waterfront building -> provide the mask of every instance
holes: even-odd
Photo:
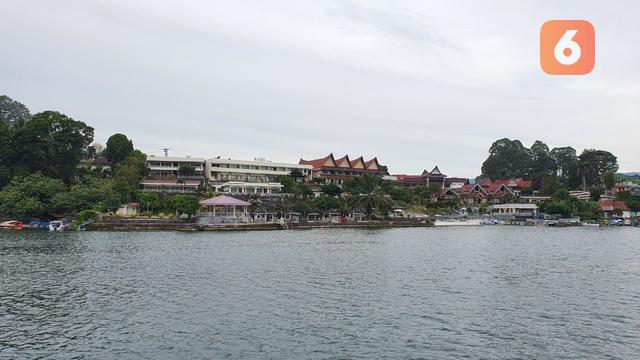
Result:
[[[172,193],[195,193],[199,186],[203,185],[204,181],[204,158],[184,157],[171,157],[167,156],[161,157],[152,155],[147,157],[147,176],[140,183],[143,192]]]
[[[602,212],[604,218],[608,219],[615,218],[614,214],[618,211],[623,219],[628,220],[632,217],[631,213],[631,209],[622,201],[611,199],[600,199],[598,203],[599,210]]]
[[[464,202],[470,205],[478,205],[483,203],[487,201],[491,196],[483,187],[478,184],[468,184],[458,189],[454,190],[460,197]]]
[[[536,218],[538,215],[538,205],[529,203],[523,204],[519,204],[509,203],[507,204],[501,204],[493,205],[492,210],[493,215],[499,218],[509,218],[513,219],[518,218]]]
[[[445,183],[446,175],[441,173],[437,165],[431,171],[423,170],[423,172],[419,175],[396,174],[392,175],[395,179],[394,184],[402,187],[411,189],[417,187],[415,186],[423,185],[427,186],[431,184],[438,184],[442,189]]]
[[[332,153],[322,158],[311,160],[300,159],[299,164],[304,165],[312,166],[312,177],[320,179],[326,184],[333,184],[341,186],[345,180],[359,176],[365,173],[369,173],[381,176],[386,174],[376,157],[367,161],[361,156],[351,161],[347,154],[336,160]]]
[[[277,180],[278,176],[287,176],[293,173],[300,175],[299,181],[307,182],[311,180],[312,172],[312,166],[303,164],[281,163],[272,162],[261,158],[257,158],[252,161],[248,160],[241,160],[214,158],[205,160],[205,173],[209,186],[213,186],[219,191],[234,194],[246,194],[269,195],[280,193],[283,185]]]

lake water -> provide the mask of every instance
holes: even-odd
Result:
[[[149,232],[145,233],[90,233],[0,232],[0,358],[52,358],[183,359],[200,358],[223,359],[412,359],[562,359],[640,359],[640,228],[573,228],[495,227],[423,228],[375,230],[327,230],[218,233]]]

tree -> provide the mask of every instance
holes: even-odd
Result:
[[[531,169],[529,170],[529,174],[535,174],[539,173],[556,175],[557,169],[557,165],[550,153],[548,146],[541,141],[537,140],[531,147]]]
[[[64,184],[61,180],[48,178],[40,173],[36,173],[24,176],[16,177],[6,186],[0,192],[0,214],[6,217],[16,217],[23,220],[33,217],[50,217],[53,207],[52,200],[57,194],[64,193],[66,189]]]
[[[146,209],[146,211],[153,213],[155,209],[159,208],[161,205],[161,200],[158,194],[154,193],[143,192],[138,195],[138,200],[142,208]]]
[[[533,188],[539,190],[540,195],[548,196],[553,195],[557,190],[561,188],[561,185],[556,176],[551,174],[545,173],[536,173],[532,178],[532,182]]]
[[[365,173],[354,179],[354,184],[351,192],[355,194],[371,194],[380,189],[382,182],[381,177],[377,175],[369,173]]]
[[[91,177],[86,177],[84,181],[72,185],[68,192],[59,193],[55,195],[52,200],[52,208],[61,213],[76,213],[85,210],[93,210],[104,211],[110,205],[118,204],[120,199],[118,195],[114,190],[112,181],[106,179]]]
[[[371,218],[374,210],[377,210],[381,215],[386,216],[392,204],[391,200],[387,198],[380,194],[368,193],[370,194],[364,194],[351,196],[348,200],[351,208],[356,209],[362,211],[366,214],[367,218]]]
[[[519,140],[512,140],[506,138],[495,141],[489,149],[489,156],[482,165],[482,176],[487,177],[493,180],[519,177],[528,178],[530,174],[531,165],[533,161],[533,157],[530,150],[524,147]]]
[[[607,171],[602,175],[603,181],[603,183],[606,189],[612,189],[614,186],[616,181],[615,178],[615,173],[612,171]]]
[[[93,141],[94,129],[80,121],[76,121],[66,115],[53,111],[47,111],[37,114],[29,121],[12,129],[11,144],[13,150],[10,161],[12,170],[18,173],[41,171],[45,176],[63,180],[66,184],[70,184],[72,178],[77,174],[77,165],[82,158],[86,147]]]
[[[110,163],[115,165],[127,157],[131,153],[134,151],[133,143],[127,136],[123,134],[118,133],[111,136],[108,140],[105,148],[102,154]]]
[[[119,162],[115,170],[114,179],[114,189],[120,196],[121,202],[127,202],[136,199],[138,191],[138,187],[140,182],[146,173],[146,155],[138,150],[134,150],[125,158]]]
[[[285,193],[294,193],[296,192],[295,185],[296,185],[292,177],[283,175],[280,175],[276,177],[276,181],[283,185],[282,192]]]
[[[340,196],[341,192],[342,194],[342,189],[338,186],[334,184],[326,184],[321,187],[321,189],[322,193],[328,196],[335,197]]]
[[[301,170],[297,169],[293,169],[289,174],[289,175],[295,182],[299,182],[304,180],[304,175]]]
[[[578,160],[577,154],[575,149],[571,147],[558,147],[550,150],[550,155],[556,163],[556,173],[559,177],[561,182],[562,182],[566,185],[572,172],[576,167]]]
[[[193,176],[195,173],[195,168],[192,166],[185,164],[183,164],[179,166],[178,173],[181,176]]]
[[[29,110],[26,106],[19,102],[12,99],[5,95],[1,95],[0,98],[0,121],[9,127],[23,123],[31,119],[31,115]]]
[[[200,206],[198,199],[196,197],[187,195],[177,194],[167,199],[167,204],[169,208],[177,214],[186,214],[190,217],[195,214],[196,214]]]
[[[607,172],[616,172],[618,169],[617,157],[609,152],[603,150],[585,149],[579,157],[578,160],[578,173],[581,179],[583,190],[588,186],[598,185],[601,175]]]

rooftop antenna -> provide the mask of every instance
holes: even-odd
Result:
[[[164,153],[165,158],[166,157],[168,157],[168,151],[171,149],[169,148],[164,148],[162,149]]]

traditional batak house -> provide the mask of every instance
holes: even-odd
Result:
[[[482,188],[489,194],[489,198],[491,202],[496,203],[504,203],[503,198],[508,194],[515,195],[513,190],[503,183],[497,184],[498,183],[493,183],[488,186]]]
[[[432,193],[431,200],[433,202],[453,202],[458,201],[462,198],[457,194],[455,190],[448,188],[443,188],[433,194]]]
[[[446,175],[441,173],[437,165],[433,170],[429,171],[425,170],[419,175],[394,174],[395,180],[393,181],[396,185],[407,188],[414,188],[419,185],[423,185],[438,184],[442,189],[445,183]]]
[[[491,196],[483,187],[478,184],[470,184],[462,186],[464,187],[454,190],[461,198],[464,202],[470,205],[475,204],[481,204],[489,200]]]
[[[384,172],[376,157],[365,162],[362,156],[352,160],[346,155],[338,159],[334,158],[333,153],[322,158],[313,160],[308,160],[300,159],[299,164],[304,165],[311,165],[312,169],[312,177],[322,179],[325,184],[333,184],[341,186],[345,180],[368,173],[384,176]]]
[[[532,188],[532,180],[526,180],[521,178],[507,179],[500,179],[493,181],[489,179],[483,178],[485,179],[479,179],[475,182],[485,188],[496,185],[500,185],[505,184],[515,195],[519,195],[522,190],[526,188]]]

